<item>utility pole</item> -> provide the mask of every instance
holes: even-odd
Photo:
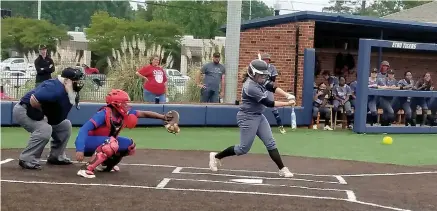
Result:
[[[249,0],[249,20],[251,20],[252,12],[252,0]]]
[[[363,0],[361,4],[361,13],[364,14],[366,7],[366,2],[367,1]]]
[[[38,20],[41,20],[41,0],[38,0]]]

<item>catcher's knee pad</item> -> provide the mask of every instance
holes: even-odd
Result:
[[[101,145],[97,148],[95,153],[92,158],[90,163],[88,164],[87,169],[90,171],[94,171],[94,169],[105,161],[110,157],[116,154],[119,148],[118,142],[114,137],[110,137],[105,143]]]
[[[128,155],[130,156],[134,155],[136,150],[136,146],[135,142],[131,139],[132,143],[131,144],[128,148]]]

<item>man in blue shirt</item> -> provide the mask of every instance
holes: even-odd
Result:
[[[37,87],[25,94],[13,108],[13,119],[31,134],[28,145],[21,153],[19,159],[19,165],[25,169],[41,169],[39,162],[42,153],[50,138],[53,138],[51,145],[51,150],[47,162],[48,164],[59,165],[67,165],[72,163],[65,155],[64,151],[71,134],[72,125],[70,121],[66,119],[70,110],[74,104],[78,105],[78,93],[84,85],[80,82],[84,75],[80,70],[67,68],[62,71],[61,76],[55,79],[50,79],[43,82]]]

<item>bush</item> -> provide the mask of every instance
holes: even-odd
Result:
[[[201,89],[197,86],[196,79],[197,75],[200,74],[200,68],[195,68],[197,69],[192,69],[189,73],[190,79],[187,84],[186,87],[185,95],[184,96],[184,100],[190,102],[196,102],[194,103],[200,102],[201,96]]]

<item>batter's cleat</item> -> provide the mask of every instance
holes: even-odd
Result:
[[[82,169],[78,171],[77,174],[79,176],[81,176],[87,178],[94,178],[96,177],[94,173],[91,171]]]
[[[293,177],[294,176],[293,173],[291,173],[287,167],[283,167],[280,171],[279,169],[279,176],[289,178],[289,177]]]
[[[209,159],[209,166],[212,172],[213,171],[218,171],[218,167],[221,166],[221,163],[219,159],[218,159],[214,157],[218,154],[214,152],[210,152]]]
[[[121,169],[117,166],[115,166],[109,171],[106,169],[109,167],[102,165],[100,165],[96,167],[95,170],[101,172],[106,172],[104,171],[109,172],[119,172],[120,170]]]
[[[333,129],[328,125],[327,125],[322,129],[332,131]]]
[[[281,134],[286,134],[286,131],[284,127],[283,126],[279,126],[279,130]]]

